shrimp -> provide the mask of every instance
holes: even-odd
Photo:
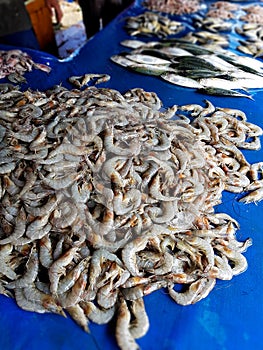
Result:
[[[171,140],[169,136],[164,132],[160,132],[162,133],[158,136],[158,144],[153,146],[152,148],[153,152],[160,152],[161,156],[163,155],[164,151],[169,150],[171,145]]]
[[[235,265],[232,267],[232,271],[233,275],[237,275],[245,271],[246,270],[248,265],[245,256],[244,256],[239,252],[229,248],[229,247],[224,246],[217,244],[214,248],[218,250],[227,257],[230,262]]]
[[[56,208],[56,209],[53,213],[53,218],[52,223],[54,227],[62,229],[70,226],[73,225],[77,217],[78,213],[77,207],[74,203],[67,201],[66,201],[59,203],[59,204]]]
[[[139,207],[141,203],[141,193],[139,190],[135,189],[130,189],[124,194],[120,191],[114,196],[113,200],[113,204],[114,212],[118,215],[124,215],[135,209]]]
[[[13,182],[9,176],[5,175],[3,177],[3,186],[7,193],[9,193],[11,196],[15,196],[20,190],[20,188]]]
[[[0,245],[4,245],[5,244],[10,243],[14,244],[15,241],[21,237],[22,237],[26,230],[26,215],[25,211],[23,207],[21,207],[17,217],[16,216],[15,226],[13,231],[9,236],[5,238],[0,240]]]
[[[144,250],[138,254],[138,265],[139,269],[148,271],[146,272],[153,272],[155,265],[156,267],[161,259],[161,256],[159,252]]]
[[[125,187],[125,180],[123,180],[121,176],[117,170],[116,169],[120,164],[124,164],[126,162],[127,158],[123,156],[117,156],[113,157],[109,158],[111,159],[107,159],[103,165],[102,172],[102,174],[106,180],[110,179],[113,183],[120,187]]]
[[[160,280],[158,281],[152,282],[144,287],[144,294],[145,296],[150,294],[155,291],[165,287],[167,287],[167,281],[165,280]]]
[[[131,316],[129,309],[128,309],[126,301],[122,298],[120,301],[120,306],[119,304],[118,311],[116,325],[116,334],[115,332],[117,343],[121,350],[138,350],[139,348],[138,344],[135,341],[133,337],[130,332],[129,328],[130,324]]]
[[[56,207],[58,203],[58,196],[56,195],[52,195],[54,196],[51,196],[47,203],[40,207],[33,207],[25,203],[26,212],[36,217],[39,216],[39,217],[44,216],[51,214]]]
[[[105,146],[107,152],[110,152],[115,154],[119,156],[131,156],[135,155],[135,156],[139,154],[141,146],[137,139],[133,140],[132,140],[130,144],[126,145],[126,147],[124,148],[120,147],[115,144],[114,143],[114,139],[113,126],[106,126],[104,138],[104,148]]]
[[[243,111],[236,109],[228,108],[216,107],[216,111],[221,111],[232,116],[237,119],[242,121],[246,121],[247,119],[246,115]]]
[[[246,203],[244,204],[252,203],[256,203],[262,200],[263,198],[263,187],[261,187],[251,192],[243,197],[239,199],[239,202]]]
[[[112,307],[116,303],[118,296],[119,291],[112,286],[112,281],[109,282],[109,283],[99,289],[97,293],[97,301],[100,306],[105,309],[108,309]]]
[[[12,172],[15,168],[16,166],[16,162],[10,162],[8,163],[7,163],[0,165],[0,175],[8,174]]]
[[[216,279],[214,278],[202,278],[192,283],[191,284],[188,290],[184,292],[176,292],[173,288],[174,284],[168,284],[168,290],[169,294],[175,302],[181,305],[188,305],[193,304],[206,296],[211,290],[214,287]]]
[[[78,304],[71,306],[66,308],[66,310],[74,321],[83,328],[85,332],[90,333],[90,331],[88,325],[89,321],[84,312],[83,308]]]
[[[161,265],[160,267],[154,268],[153,273],[156,275],[163,275],[168,273],[171,272],[173,264],[173,255],[168,252],[164,252],[164,253],[163,257],[164,261]]]
[[[37,249],[34,245],[31,250],[29,258],[26,264],[26,271],[21,277],[14,281],[7,284],[7,288],[14,289],[16,289],[26,287],[31,284],[35,281],[38,275],[39,269],[39,261]]]
[[[112,203],[114,196],[113,189],[112,191],[111,184],[106,182],[106,184],[99,179],[98,180],[95,176],[92,180],[92,183],[96,191],[97,196],[96,199],[99,202],[104,205],[110,210],[112,207]]]
[[[224,255],[222,255],[222,257],[218,255],[215,255],[215,265],[209,272],[209,277],[224,280],[231,280],[233,276],[232,268],[231,267],[228,262],[228,258]]]
[[[24,288],[16,288],[15,291],[15,296],[16,302],[19,307],[24,310],[36,312],[41,313],[45,313],[49,311],[40,303],[36,303],[35,301],[28,300],[25,295],[24,292]]]
[[[86,216],[87,222],[95,234],[102,235],[102,236],[106,235],[113,229],[114,221],[114,214],[112,210],[107,208],[106,207],[105,212],[103,217],[103,221],[101,222],[98,220],[94,219],[89,211],[86,211]]]
[[[165,183],[167,183],[169,185],[173,183],[175,176],[172,166],[173,166],[171,162],[169,162],[161,160],[150,153],[148,157],[147,156],[147,161],[150,161],[158,164],[159,168],[160,169],[164,169],[159,173],[163,172],[165,176]]]
[[[63,174],[65,172],[69,171],[73,171],[77,168],[79,164],[79,160],[77,158],[76,161],[62,160],[61,161],[54,164],[44,165],[44,169],[52,173],[54,172],[59,174],[59,173]]]
[[[48,221],[49,219],[50,213],[48,213],[48,214],[42,217],[40,217],[36,219],[31,223],[27,226],[26,232],[26,236],[32,240],[40,239],[43,237],[51,230],[52,226]]]
[[[96,289],[96,284],[99,276],[100,276],[102,269],[102,265],[105,261],[110,260],[108,261],[116,262],[118,266],[124,268],[123,264],[121,261],[115,254],[111,253],[105,249],[102,248],[97,250],[93,253],[91,260],[89,272],[89,287],[92,291],[95,287]]]
[[[73,286],[79,278],[82,272],[87,268],[90,258],[89,256],[83,259],[75,266],[70,271],[64,278],[60,280],[58,286],[57,293],[60,294],[67,292],[69,289],[73,287]]]
[[[70,291],[67,292],[62,294],[57,294],[57,297],[61,306],[65,308],[76,305],[82,300],[87,283],[87,270],[84,270],[80,275]]]
[[[42,173],[39,173],[39,176],[45,185],[50,187],[53,189],[58,190],[63,189],[69,187],[72,183],[76,181],[83,176],[82,175],[81,173],[70,173],[62,176],[56,177],[50,178],[52,177],[44,177]]]
[[[145,295],[144,292],[145,285],[143,284],[137,284],[134,286],[126,288],[122,288],[121,291],[122,294],[126,300],[136,300],[143,297]]]
[[[37,179],[37,175],[36,174],[33,170],[32,168],[28,167],[25,170],[25,175],[24,175],[26,180],[22,190],[16,195],[16,197],[17,199],[22,197],[23,196],[32,188],[35,183]]]
[[[81,203],[85,203],[89,200],[91,192],[91,188],[90,183],[85,183],[81,186],[77,186],[79,185],[75,182],[71,185],[70,189],[72,196],[72,200],[78,205]]]
[[[29,149],[33,151],[38,149],[43,146],[43,145],[45,141],[47,136],[47,132],[45,127],[42,126],[39,133],[34,140],[30,143],[29,148]]]
[[[85,301],[81,300],[79,304],[83,309],[86,316],[93,322],[100,325],[103,324],[107,324],[113,317],[115,313],[116,309],[116,304],[112,307],[108,309],[103,309],[97,306],[93,303],[90,301]]]
[[[73,76],[69,77],[68,81],[79,88],[81,88],[86,85],[91,81],[94,80],[94,84],[96,85],[102,83],[102,82],[106,82],[110,80],[110,75],[106,74],[95,74],[87,73],[82,76]]]
[[[70,264],[73,259],[79,248],[80,247],[72,247],[65,253],[59,258],[54,262],[53,262],[48,271],[49,278],[50,282],[50,292],[53,294],[57,294],[57,291],[60,277],[65,274],[66,270],[66,267]]]
[[[40,239],[39,244],[39,258],[41,265],[47,268],[48,268],[52,265],[53,261],[52,252],[52,245],[50,237],[50,235],[48,234],[46,235]]]
[[[126,267],[133,276],[137,276],[141,277],[143,276],[143,272],[139,272],[139,269],[136,262],[137,258],[136,257],[136,253],[144,249],[148,243],[148,240],[149,236],[145,235],[146,236],[141,236],[136,238],[130,242],[126,244],[122,250],[122,259]]]
[[[136,339],[139,338],[143,337],[147,332],[149,328],[149,319],[145,310],[145,306],[144,303],[143,298],[142,298],[132,301],[131,310],[135,318],[136,319],[132,321],[129,326],[129,330],[131,334],[132,337]]]
[[[209,270],[213,265],[214,267],[214,251],[212,246],[208,240],[198,237],[189,237],[188,240],[189,244],[193,246],[197,249],[205,253],[205,258],[207,262],[207,264],[205,267],[205,272]]]
[[[121,287],[125,289],[133,287],[140,284],[148,284],[149,282],[149,277],[144,277],[133,276],[129,277],[125,283],[123,283]]]
[[[168,202],[177,200],[177,198],[172,196],[164,195],[161,192],[161,181],[159,173],[157,173],[154,177],[150,185],[149,186],[149,192],[150,196],[156,200],[165,201],[167,201]]]
[[[178,106],[178,110],[183,111],[190,113],[192,117],[197,117],[203,111],[204,107],[198,104],[190,104],[186,105]]]
[[[17,278],[17,274],[16,273],[9,265],[10,255],[13,249],[13,246],[10,244],[0,245],[0,274],[2,274],[12,280],[14,280]]]
[[[63,316],[66,317],[66,316],[62,308],[54,298],[50,295],[43,292],[42,292],[36,288],[34,284],[31,284],[23,288],[23,293],[25,298],[29,303],[29,301],[35,304],[36,305],[43,306],[46,310],[46,312],[50,312],[58,314]]]
[[[54,247],[53,254],[53,259],[54,261],[58,259],[63,253],[63,246],[65,239],[65,235],[61,235],[57,241],[56,242],[56,246]]]
[[[149,207],[148,209],[149,215],[154,223],[160,224],[161,223],[166,223],[172,220],[175,216],[177,212],[177,201],[174,201],[170,200],[172,201],[161,202],[161,203],[160,207]]]

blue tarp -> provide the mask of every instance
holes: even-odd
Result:
[[[247,271],[229,281],[218,281],[215,287],[208,297],[194,305],[188,306],[179,306],[172,301],[164,289],[145,297],[146,309],[150,319],[150,328],[146,336],[138,340],[141,349],[146,350],[238,350],[261,349],[261,330],[263,322],[263,304],[262,289],[263,263],[262,254],[263,250],[262,203],[245,205],[238,202],[239,196],[225,192],[223,196],[223,202],[215,211],[231,214],[241,225],[237,233],[238,239],[242,241],[251,236],[253,244],[245,254],[248,261]],[[133,6],[119,16],[101,32],[94,36],[78,53],[63,61],[41,52],[30,50],[25,50],[38,62],[49,64],[53,70],[47,77],[46,73],[36,70],[25,75],[29,83],[21,87],[44,90],[58,84],[71,87],[67,80],[68,76],[89,73],[106,73],[111,75],[111,80],[101,86],[118,89],[121,93],[131,88],[140,87],[148,91],[153,91],[157,93],[166,107],[176,104],[196,103],[201,104],[207,98],[216,106],[240,109],[246,113],[249,121],[263,127],[263,90],[251,91],[255,101],[244,98],[227,98],[215,97],[199,94],[193,90],[174,86],[156,78],[133,73],[111,62],[110,56],[124,50],[119,41],[130,38],[123,28],[126,16],[135,15],[143,11],[139,1]],[[18,308],[15,301],[4,296],[0,296],[0,348],[4,350],[38,350],[43,349],[56,350],[99,349],[116,350],[117,346],[114,336],[114,322],[107,326],[90,325],[91,334],[87,334],[69,318],[48,314],[38,314],[24,311]],[[244,151],[249,162],[263,161],[263,151]],[[9,49],[9,46],[0,46],[0,49]]]

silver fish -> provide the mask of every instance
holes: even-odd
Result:
[[[178,85],[184,87],[193,88],[197,88],[197,89],[205,87],[202,84],[195,80],[190,78],[179,75],[175,73],[166,72],[166,73],[161,74],[161,78],[175,85]]]

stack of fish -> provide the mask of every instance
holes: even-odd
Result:
[[[222,47],[226,48],[229,46],[230,42],[229,36],[224,33],[224,34],[218,32],[214,32],[211,28],[208,30],[204,30],[192,31],[188,32],[185,36],[181,37],[180,36],[180,41],[186,41],[188,42],[197,44],[201,46],[205,46],[205,48],[208,44],[211,48],[212,45],[215,49]]]
[[[159,76],[166,81],[179,86],[197,89],[197,91],[209,94],[229,96],[245,97],[252,98],[249,94],[234,90],[245,90],[250,89],[263,88],[263,63],[255,59],[234,54],[222,49],[220,49],[216,52],[196,44],[190,43],[180,39],[167,39],[159,42],[150,42],[146,43],[138,41],[126,40],[121,44],[128,47],[138,47],[129,52],[125,52],[111,57],[112,61],[133,71],[145,74]]]
[[[208,31],[215,33],[227,31],[228,32],[232,30],[233,23],[232,25],[232,23],[221,18],[211,17],[207,15],[206,16],[205,18],[198,16],[193,19],[194,26],[200,30],[200,29]]]
[[[195,14],[192,18],[192,24],[196,29],[177,39],[172,38],[158,43],[154,42],[145,44],[137,42],[125,41],[125,45],[136,50],[129,53],[124,53],[110,57],[114,62],[140,73],[156,75],[174,84],[186,87],[195,88],[204,93],[213,94],[251,97],[246,93],[246,89],[257,89],[263,87],[262,72],[263,65],[258,61],[253,61],[223,50],[233,44],[229,35],[224,34],[220,32],[231,32],[235,27],[236,33],[246,37],[246,40],[239,40],[239,44],[235,48],[243,53],[251,55],[255,58],[262,57],[263,53],[262,33],[263,13],[263,7],[259,5],[242,6],[238,4],[233,4],[226,1],[218,1],[209,4],[207,12]],[[173,3],[169,1],[162,4],[157,1],[148,1],[147,6],[153,10],[179,14],[187,13],[183,3],[181,10],[172,11]],[[247,22],[240,27],[232,21],[237,19]],[[140,34],[140,30],[131,32],[133,36]],[[162,15],[156,13],[152,13],[153,17]],[[133,17],[127,20],[134,24]],[[237,92],[234,90],[244,90],[244,93]],[[196,44],[195,48],[187,43]],[[151,17],[151,12],[147,12],[147,16]],[[170,31],[166,35],[173,35]],[[196,57],[182,57],[191,55]],[[149,30],[147,35],[152,35]],[[207,68],[203,67],[207,62]]]
[[[147,36],[156,36],[161,38],[165,37],[169,35],[174,35],[180,33],[185,28],[182,23],[174,20],[170,20],[167,16],[163,16],[157,13],[147,11],[137,16],[128,17],[126,20],[125,28],[131,36],[136,36],[140,35]]]
[[[239,44],[237,47],[238,50],[246,54],[256,57],[262,57],[263,55],[263,28],[262,24],[254,23],[245,23],[240,27],[236,27],[235,29],[237,33],[243,36],[247,40],[239,40]]]

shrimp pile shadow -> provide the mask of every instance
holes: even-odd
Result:
[[[222,192],[248,193],[239,200],[245,203],[256,202],[263,198],[262,162],[250,164],[239,149],[259,149],[261,128],[247,121],[245,113],[237,109],[216,107],[207,99],[203,105],[193,104],[163,108],[162,102],[156,94],[139,88],[132,89],[123,94],[114,89],[91,87],[69,90],[59,85],[44,92],[28,90],[23,92],[9,84],[1,84],[0,89],[0,208],[1,212],[0,233],[0,293],[14,298],[21,309],[42,313],[50,312],[65,316],[65,310],[87,333],[89,321],[101,324],[107,323],[116,315],[116,338],[120,349],[138,349],[136,339],[145,335],[149,327],[149,322],[142,298],[160,288],[167,288],[170,296],[180,305],[193,304],[206,297],[215,285],[217,279],[230,280],[247,269],[247,261],[243,254],[251,243],[250,239],[240,243],[236,238],[239,223],[227,214],[214,212],[214,207],[222,201]],[[184,285],[184,290],[178,293],[177,285]],[[80,77],[75,77],[79,83],[84,82]]]

